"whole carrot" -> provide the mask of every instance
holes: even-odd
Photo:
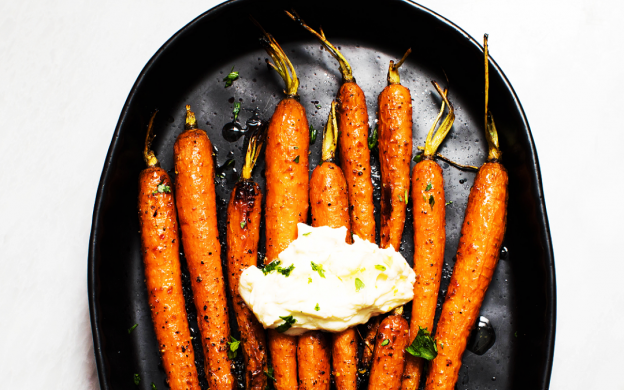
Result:
[[[323,30],[320,30],[320,34],[308,26],[296,13],[292,14],[286,11],[287,15],[318,38],[331,54],[339,63],[341,73],[344,81],[337,94],[338,108],[338,147],[341,167],[344,173],[348,186],[349,205],[352,233],[369,242],[375,242],[375,224],[373,198],[373,189],[370,166],[370,151],[368,147],[369,126],[365,95],[361,88],[357,85],[353,76],[351,67],[339,50],[326,39]]]
[[[280,74],[286,85],[286,97],[278,103],[268,126],[265,155],[266,165],[266,196],[265,211],[266,233],[266,264],[277,259],[278,255],[293,241],[297,238],[297,223],[306,223],[308,214],[308,195],[309,173],[308,168],[309,132],[305,109],[299,102],[297,93],[299,82],[294,68],[282,49],[274,38],[256,23],[263,33],[262,43],[274,62],[269,64]],[[268,333],[270,350],[277,390],[291,390],[297,388],[297,338],[280,333],[274,329],[270,329]]]
[[[145,280],[148,290],[151,315],[162,361],[170,388],[176,390],[200,390],[197,372],[194,361],[194,355],[183,294],[180,268],[177,220],[173,194],[171,190],[171,181],[165,170],[160,167],[154,152],[150,150],[154,114],[149,123],[145,144],[144,157],[147,167],[140,173],[138,205],[143,259],[145,267]]]
[[[375,357],[373,360],[369,381],[369,390],[398,390],[401,386],[401,379],[404,368],[405,356],[405,350],[409,343],[409,338],[408,323],[402,315],[403,307],[401,306],[391,312],[380,324],[375,346]]]
[[[498,137],[493,118],[488,109],[489,74],[488,69],[489,60],[486,34],[484,39],[485,73],[485,116],[486,136],[489,151],[487,161],[479,169],[469,196],[454,268],[440,318],[436,330],[435,337],[439,346],[437,357],[432,361],[426,382],[426,390],[443,389],[454,389],[461,364],[461,357],[465,350],[468,337],[477,317],[486,292],[498,261],[506,226],[508,191],[508,176],[506,170],[500,163],[501,153],[499,149]]]
[[[310,197],[312,220],[312,227],[327,226],[334,228],[345,227],[350,228],[350,221],[348,209],[348,196],[346,180],[342,171],[334,162],[337,143],[338,131],[336,117],[336,102],[332,102],[329,118],[324,132],[322,158],[320,163],[313,171],[310,183]],[[339,333],[333,333],[331,345],[332,366],[337,390],[356,390],[357,382],[357,352],[358,348],[355,329],[351,328]],[[323,380],[319,383],[329,383],[329,369],[322,376]],[[351,243],[351,233],[347,231],[346,242]],[[314,337],[307,333],[300,337],[299,345],[304,337]],[[300,383],[302,380],[301,369],[302,365],[300,359]],[[320,367],[315,371],[319,372],[323,371],[324,367]]]
[[[380,247],[385,248],[392,246],[397,252],[400,246],[404,227],[410,182],[410,168],[412,149],[412,101],[409,89],[400,84],[399,68],[411,52],[409,48],[399,63],[390,62],[387,80],[388,84],[380,94],[378,98],[378,134],[381,180],[381,212]]]
[[[434,320],[444,258],[445,239],[445,201],[444,184],[442,168],[433,159],[434,155],[454,123],[454,108],[436,82],[432,82],[443,100],[441,109],[427,136],[422,160],[414,167],[412,175],[412,195],[414,226],[414,270],[416,274],[416,282],[414,286],[414,296],[410,326],[410,340],[416,338],[421,328],[432,331]],[[407,353],[402,385],[403,390],[417,390],[424,367],[424,359]],[[445,104],[449,109],[448,114],[436,132],[435,130],[445,110]]]
[[[257,265],[258,245],[260,229],[262,194],[258,185],[251,178],[253,168],[262,149],[264,138],[264,129],[260,129],[250,139],[240,181],[235,185],[230,198],[227,215],[227,247],[228,269],[228,282],[234,310],[241,335],[242,348],[245,364],[246,389],[259,390],[264,390],[267,385],[267,378],[264,373],[267,369],[267,356],[265,334],[262,326],[240,296],[239,289],[240,276],[245,269]]]
[[[205,359],[205,371],[211,389],[228,390],[235,388],[235,379],[231,372],[231,362],[228,356],[228,342],[230,338],[229,320],[224,278],[220,254],[221,250],[217,225],[216,199],[214,179],[213,147],[205,131],[198,129],[194,113],[187,104],[185,131],[179,135],[174,145],[174,157],[176,180],[177,207],[182,234],[183,245],[191,279]]]

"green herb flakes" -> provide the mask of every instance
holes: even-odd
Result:
[[[299,155],[297,156],[296,157],[293,161],[296,163],[299,163],[300,157]]]
[[[241,229],[243,229],[246,225],[246,221],[242,221],[240,224]]]
[[[138,326],[138,324],[134,324],[133,326],[128,329],[128,334],[132,333]]]
[[[269,369],[267,370],[265,370],[264,373],[268,378],[274,381],[276,381],[276,380],[274,376],[274,370],[272,366],[267,368]]]
[[[157,185],[157,189],[153,191],[153,194],[162,193],[171,193],[171,189],[170,186],[164,184],[164,181],[161,181],[160,184]]]
[[[355,278],[355,282],[356,292],[357,292],[361,291],[359,290],[365,287],[365,284],[359,278]]]
[[[446,206],[453,204],[453,201],[449,201],[445,203],[445,207]]]
[[[294,319],[292,315],[288,316],[281,316],[279,317],[285,321],[285,323],[280,325],[275,329],[280,333],[283,333],[290,329],[295,322],[296,324],[296,319]]]
[[[317,271],[322,278],[325,278],[325,276],[322,264],[317,264],[313,262],[311,262],[311,266],[313,271]]]
[[[140,376],[138,376],[140,375],[135,373],[134,376],[133,380],[135,385],[139,385],[139,384],[141,380]]]
[[[389,344],[390,340],[389,342],[389,339],[384,339],[382,343],[381,342],[381,346],[385,346]]]
[[[235,102],[234,105],[233,113],[234,117],[234,121],[236,121],[240,112],[241,107],[241,103],[239,102]]]
[[[265,276],[266,275],[276,270],[279,266],[281,262],[282,261],[277,260],[265,265],[265,266],[262,270]]]
[[[369,136],[368,141],[368,145],[370,150],[374,149],[377,146],[378,142],[378,129],[377,124]]]
[[[413,161],[417,163],[421,161],[422,159],[423,154],[422,153],[418,153],[420,154],[416,154],[413,158]]]
[[[417,335],[411,344],[411,345],[406,348],[406,352],[407,352],[414,356],[423,358],[428,360],[432,360],[437,356],[438,352],[436,342],[429,333],[426,328],[419,327],[419,330]]]
[[[382,265],[375,265],[375,269],[376,269],[383,272],[386,271],[386,267]]]
[[[288,277],[295,268],[294,264],[290,264],[292,265],[286,268],[279,267],[278,266],[277,271],[286,277]]]
[[[234,337],[230,336],[231,341],[227,342],[228,348],[227,355],[228,353],[228,357],[231,361],[237,357],[237,351],[239,348],[241,342],[240,341],[235,339]]]
[[[311,234],[311,232],[306,232],[308,233],[303,233],[303,236],[307,236]]]
[[[430,195],[429,199],[429,203],[432,210],[433,209],[435,202],[435,200],[433,195]]]
[[[320,309],[320,307],[318,303],[317,303],[315,307],[315,311],[319,311]]]
[[[235,80],[239,78],[239,73],[238,71],[234,72],[234,66],[233,66],[231,71],[223,80],[225,83],[225,88],[227,88],[231,86]]]
[[[426,187],[425,190],[426,191],[430,191],[433,187],[431,182],[429,182]]]

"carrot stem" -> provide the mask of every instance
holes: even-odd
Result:
[[[252,17],[251,19],[256,26],[262,31],[263,35],[261,42],[265,49],[272,59],[274,63],[268,62],[268,64],[274,69],[275,69],[284,81],[286,89],[284,91],[288,97],[292,97],[297,96],[299,81],[297,77],[296,72],[292,64],[283,50],[272,35],[264,30],[262,26]]]
[[[195,114],[192,110],[191,112],[191,106],[186,104],[185,130],[188,130],[197,129],[197,126]]]
[[[297,13],[293,9],[292,13],[285,11],[286,14],[294,21],[300,24],[304,28],[316,36],[327,49],[330,53],[339,63],[341,73],[343,77],[343,82],[350,82],[354,80],[351,67],[345,58],[339,50],[327,40],[323,31],[320,27],[320,33],[319,33],[310,27],[301,19]]]
[[[442,107],[428,134],[426,140],[424,154],[426,157],[435,155],[438,148],[452,127],[455,119],[454,108],[452,104],[447,97],[447,91],[442,91],[441,87],[435,81],[431,81],[437,91],[443,99]],[[448,113],[436,131],[435,129],[444,109],[445,103],[448,107]]]
[[[485,78],[485,116],[484,118],[486,139],[488,143],[488,161],[498,160],[502,157],[502,153],[499,149],[499,144],[497,132],[492,114],[491,113],[488,106],[489,102],[489,61],[488,38],[488,34],[484,34],[484,56]]]
[[[266,135],[266,127],[262,127],[254,133],[249,141],[245,158],[245,162],[242,168],[241,176],[241,180],[248,180],[251,178],[252,172],[260,153],[261,152]]]
[[[324,130],[322,149],[322,161],[330,161],[335,159],[338,137],[338,128],[336,116],[336,108],[337,102],[334,100],[331,105],[331,109],[328,118],[327,123]]]
[[[158,111],[156,111],[151,117],[148,126],[145,142],[145,146],[143,155],[145,162],[148,167],[155,167],[159,165],[159,163],[154,153],[151,149],[151,145],[155,136],[153,133],[153,123],[156,115]]]
[[[395,84],[400,84],[400,76],[398,72],[399,67],[403,64],[406,59],[411,52],[411,47],[405,53],[401,59],[395,64],[393,59],[390,62],[387,79],[388,85]]]

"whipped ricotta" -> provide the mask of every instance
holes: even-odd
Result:
[[[265,328],[277,328],[288,322],[293,323],[285,334],[298,335],[308,330],[324,330],[332,332],[339,332],[355,325],[366,323],[370,317],[387,312],[412,300],[415,274],[403,256],[392,248],[381,249],[377,245],[354,236],[354,244],[346,244],[345,239],[347,232],[346,227],[335,229],[324,227],[316,228],[300,223],[298,227],[298,237],[278,257],[280,267],[268,273],[256,267],[249,267],[241,274],[239,291],[243,299]],[[288,326],[282,326],[281,331]]]

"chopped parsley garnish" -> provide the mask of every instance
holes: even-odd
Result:
[[[408,189],[405,189],[404,199],[406,204],[408,203]]]
[[[369,136],[368,141],[368,145],[370,150],[374,149],[377,145],[378,141],[378,129],[376,125],[375,127]]]
[[[386,271],[386,267],[382,265],[375,265],[375,269],[376,269],[383,272],[384,271]]]
[[[313,144],[315,143],[317,135],[317,130],[312,127],[314,126],[310,125],[309,127],[310,135],[310,143]]]
[[[274,370],[272,366],[267,368],[269,369],[267,370],[265,370],[264,373],[268,378],[274,381],[276,381],[276,380],[274,376]]]
[[[232,360],[236,358],[237,356],[237,351],[240,345],[240,341],[235,339],[234,337],[230,336],[231,342],[227,342],[228,348],[227,354],[229,359]]]
[[[322,105],[321,107],[321,104],[316,104],[315,107],[317,109],[321,109]]]
[[[384,339],[382,343],[381,342],[381,346],[385,346],[389,344],[390,340],[389,342],[389,339]]]
[[[234,105],[233,113],[234,117],[234,121],[236,121],[238,117],[241,107],[241,103],[239,102],[235,102]]]
[[[435,203],[435,200],[433,195],[430,195],[429,199],[429,203],[431,207],[432,210]]]
[[[417,163],[421,161],[422,159],[423,154],[422,153],[418,153],[420,154],[416,154],[413,158],[413,161]]]
[[[164,184],[164,181],[161,181],[160,184],[157,185],[157,189],[153,191],[153,194],[160,193],[171,193],[171,189],[170,186]]]
[[[411,345],[406,348],[406,352],[407,352],[414,356],[423,358],[428,360],[432,360],[436,357],[438,353],[436,341],[432,338],[430,333],[426,329],[419,326],[419,330],[416,336]]]
[[[266,275],[276,270],[279,266],[281,262],[282,261],[276,260],[266,265],[262,270],[265,276]]]
[[[134,375],[134,379],[133,380],[135,385],[139,385],[139,384],[141,380],[140,376],[138,376],[140,375],[135,373]]]
[[[285,321],[285,323],[280,325],[275,329],[280,333],[283,333],[290,329],[295,322],[296,324],[296,319],[294,319],[292,315],[288,316],[281,316],[279,317]]]
[[[240,224],[241,229],[243,229],[246,225],[246,221],[242,221]]]
[[[359,278],[355,278],[355,282],[356,292],[359,292],[361,288],[365,287],[365,285]]]
[[[313,262],[311,262],[311,266],[313,271],[317,271],[322,278],[325,278],[325,276],[322,264],[317,264]]]
[[[266,265],[262,270],[265,276],[274,271],[276,271],[286,277],[288,277],[294,269],[296,267],[292,263],[290,267],[284,268],[280,266],[281,262],[280,260],[276,260]]]
[[[449,201],[445,203],[445,206],[447,206],[454,203],[452,202],[454,201]]]
[[[312,283],[312,278],[309,277],[308,280],[308,284]]]
[[[296,157],[293,161],[296,163],[299,163],[300,157],[299,155],[297,156]]]
[[[424,193],[423,195],[423,200],[426,204],[427,200],[426,196]]]
[[[238,71],[234,72],[234,66],[233,66],[231,71],[223,80],[225,83],[225,88],[229,87],[232,85],[233,81],[239,78],[239,73]]]
[[[133,326],[128,329],[128,334],[132,333],[138,326],[138,324],[134,324]]]
[[[433,187],[431,182],[429,182],[426,187],[425,190],[426,191],[428,191],[432,189],[432,187]]]
[[[156,386],[152,381],[151,386],[152,390],[157,390],[157,387]]]
[[[317,303],[315,307],[315,311],[319,311],[320,309],[320,307],[318,303]]]
[[[308,233],[303,233],[303,236],[307,236],[311,234],[311,232],[306,232]]]
[[[292,265],[287,268],[278,267],[277,270],[277,271],[286,277],[288,277],[294,269],[295,268],[294,264],[290,264]]]

